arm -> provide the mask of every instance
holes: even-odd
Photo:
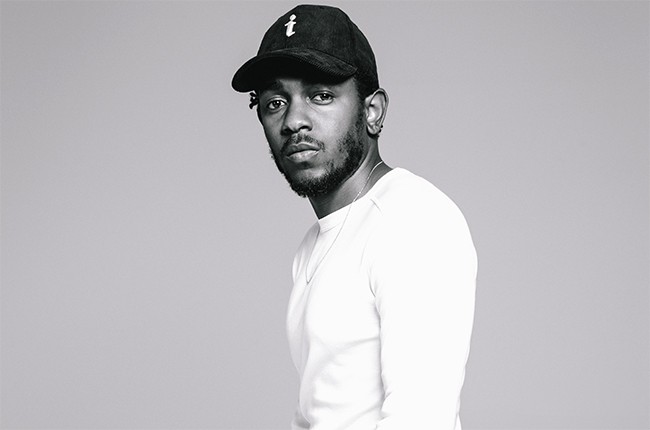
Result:
[[[302,415],[300,411],[300,407],[298,404],[295,411],[294,416],[291,422],[291,430],[308,430],[309,428],[309,424]]]
[[[475,250],[463,216],[451,201],[444,199],[431,206],[409,211],[408,219],[388,221],[381,238],[374,244],[377,248],[376,259],[371,268],[371,279],[377,310],[380,316],[381,368],[385,399],[382,408],[382,418],[376,430],[398,430],[421,429],[452,430],[456,428],[460,396],[469,349],[473,320],[477,263]]]

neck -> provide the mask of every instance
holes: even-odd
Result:
[[[320,219],[350,204],[367,193],[378,180],[391,169],[382,160],[378,153],[375,156],[366,158],[358,169],[335,190],[328,194],[321,196],[310,198],[310,202],[316,215]]]

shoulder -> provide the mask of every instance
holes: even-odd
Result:
[[[429,181],[405,169],[397,168],[384,176],[370,197],[386,223],[410,224],[423,222],[430,227],[451,222],[465,224],[465,218],[458,207],[451,198]]]
[[[379,187],[371,197],[379,215],[378,222],[371,238],[367,244],[366,253],[371,276],[375,283],[375,288],[382,279],[391,279],[401,285],[405,283],[420,284],[419,280],[436,278],[445,282],[451,279],[464,279],[471,280],[475,278],[477,267],[477,257],[470,231],[464,216],[456,204],[444,193],[428,181],[404,169],[398,169],[384,176],[387,181],[378,182]]]

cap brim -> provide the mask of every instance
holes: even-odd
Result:
[[[232,87],[239,92],[245,92],[258,89],[261,83],[269,79],[271,75],[279,72],[278,65],[283,63],[285,72],[292,72],[291,62],[308,66],[317,74],[322,74],[330,77],[344,79],[356,74],[357,68],[335,57],[320,51],[303,49],[286,49],[268,52],[250,59],[239,68],[232,79]]]

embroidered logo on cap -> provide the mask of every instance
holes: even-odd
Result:
[[[288,22],[284,25],[287,27],[286,32],[286,36],[289,37],[296,33],[293,29],[296,22],[295,23],[296,16],[295,14],[291,14],[289,22]]]

